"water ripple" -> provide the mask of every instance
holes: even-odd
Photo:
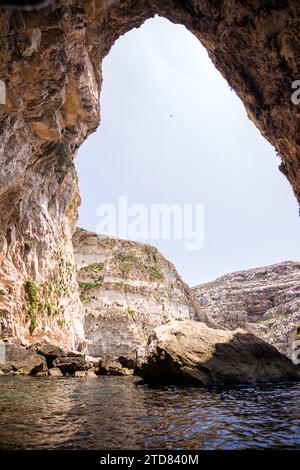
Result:
[[[267,385],[217,389],[208,391],[193,387],[188,388],[171,386],[159,387],[149,387],[129,378],[115,377],[101,377],[89,380],[65,378],[2,377],[0,381],[0,449],[155,449],[159,448],[172,449],[260,449],[268,448],[287,449],[300,449],[300,384]]]

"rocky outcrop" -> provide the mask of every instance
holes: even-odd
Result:
[[[138,353],[135,373],[141,376],[144,380],[149,382],[154,381],[172,383],[191,383],[203,386],[210,386],[227,383],[255,383],[275,381],[300,380],[300,369],[293,365],[291,361],[280,353],[273,347],[249,333],[243,330],[228,331],[212,329],[200,322],[188,321],[175,321],[169,324],[157,327],[151,335],[146,348],[141,349]]]
[[[0,320],[2,338],[15,338],[28,344],[45,338],[66,348],[84,349],[83,310],[78,296],[71,239],[76,223],[79,199],[76,175],[73,162],[76,151],[87,135],[96,129],[99,123],[99,94],[102,80],[101,62],[117,38],[156,14],[186,26],[205,46],[213,62],[244,103],[249,116],[263,134],[277,149],[282,159],[281,170],[289,179],[300,202],[299,125],[299,107],[292,103],[292,82],[299,79],[299,0],[229,0],[217,1],[205,0],[142,0],[138,2],[131,0],[55,0],[47,8],[37,11],[25,12],[0,10],[0,69],[1,91],[5,85],[5,100],[1,96],[0,117]]]
[[[6,342],[0,343],[0,375],[40,375],[56,377],[67,376],[85,376],[90,377],[99,374],[114,374],[114,370],[105,370],[106,364],[99,358],[94,358],[75,351],[65,351],[58,347],[50,343],[44,342],[33,344],[28,347],[18,344]],[[122,367],[120,363],[119,371],[114,375],[127,375],[126,371],[122,374]]]
[[[297,333],[297,328],[300,324],[300,262],[285,262],[276,265],[248,270],[226,275],[212,282],[194,287],[192,291],[200,304],[207,321],[214,325],[228,329],[243,328],[275,346],[281,352],[291,358],[292,352],[292,345]]]
[[[47,371],[47,366],[46,359],[42,356],[38,354],[33,351],[30,351],[21,346],[14,344],[7,343],[5,346],[5,355],[4,362],[0,361],[0,375],[7,374],[20,374],[35,375],[39,373]]]
[[[191,319],[198,318],[201,314],[197,303],[192,296],[188,287],[182,280],[173,265],[164,258],[159,251],[150,245],[103,236],[79,229],[73,239],[79,286],[81,299],[85,308],[84,330],[87,342],[87,348],[90,355],[95,356],[117,358],[123,355],[123,362],[130,359],[134,350],[146,342],[150,332],[158,325],[165,323],[173,319]]]

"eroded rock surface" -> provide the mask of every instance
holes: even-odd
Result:
[[[192,291],[199,302],[206,318],[217,326],[228,329],[243,328],[275,346],[280,351],[291,358],[292,352],[292,345],[297,335],[297,328],[300,324],[300,262],[283,262],[275,265],[238,272],[221,277],[212,282],[194,287]]]
[[[175,321],[169,324],[157,327],[151,335],[146,348],[141,349],[138,353],[135,373],[148,381],[154,381],[172,383],[193,383],[203,386],[209,386],[225,383],[255,383],[273,381],[300,380],[300,369],[287,358],[270,345],[244,330],[227,331],[212,329],[201,322],[187,321]]]
[[[4,363],[1,358],[0,365],[0,374],[22,374],[29,375],[27,374],[36,375],[37,373],[46,372],[47,370],[47,366],[46,359],[42,356],[33,351],[30,351],[19,345],[15,344],[7,343],[5,346],[5,350]]]
[[[292,82],[300,78],[299,63],[299,0],[219,0],[139,0],[57,0],[44,9],[28,12],[0,10],[0,78],[6,87],[6,100],[0,107],[0,313],[1,337],[16,338],[28,344],[44,338],[70,349],[84,348],[83,311],[78,294],[71,239],[76,223],[79,199],[76,175],[73,162],[76,151],[87,135],[96,129],[99,123],[99,94],[102,80],[101,62],[117,38],[156,14],[186,26],[205,46],[213,62],[244,103],[249,116],[263,134],[278,150],[282,158],[281,170],[288,178],[300,202],[299,126],[299,108],[291,102]],[[31,296],[28,282],[33,283],[37,295]]]
[[[81,299],[85,307],[85,317],[84,328],[88,351],[93,356],[103,356],[107,355],[114,359],[123,356],[123,362],[130,363],[130,356],[135,348],[146,342],[149,334],[154,327],[174,319],[192,319],[200,317],[200,310],[197,303],[192,296],[188,287],[182,280],[173,265],[164,258],[159,251],[150,245],[103,236],[79,229],[73,239]]]

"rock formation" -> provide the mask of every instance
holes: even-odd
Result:
[[[79,229],[74,236],[73,240],[80,292],[80,296],[85,308],[84,330],[89,354],[93,356],[116,358],[123,356],[123,360],[131,357],[135,349],[146,342],[151,331],[157,326],[173,319],[179,320],[200,318],[200,310],[197,303],[192,296],[188,287],[182,280],[173,265],[164,258],[159,251],[152,246],[140,243],[102,236]]]
[[[212,329],[201,322],[188,321],[174,322],[156,328],[150,336],[147,346],[139,350],[135,372],[149,382],[154,381],[172,383],[191,383],[203,386],[210,386],[227,383],[254,383],[274,381],[300,380],[300,370],[290,360],[281,354],[273,347],[247,332],[243,330],[228,331]]]
[[[281,352],[291,358],[292,352],[292,344],[297,333],[297,328],[300,324],[300,262],[285,262],[276,265],[243,271],[223,276],[212,282],[195,287],[191,290],[199,302],[206,319],[211,324],[228,329],[243,328],[275,346]]]
[[[174,22],[183,24],[203,43],[215,65],[244,103],[249,116],[266,138],[276,147],[282,158],[281,169],[292,184],[296,196],[300,202],[299,125],[299,108],[291,102],[292,82],[300,78],[299,63],[299,0],[184,0],[125,0],[57,0],[39,11],[25,11],[0,10],[0,71],[1,89],[0,120],[0,311],[1,337],[17,338],[28,343],[44,338],[68,348],[84,348],[83,309],[78,294],[71,239],[76,224],[79,199],[76,175],[73,162],[77,149],[88,134],[95,130],[99,123],[99,94],[102,80],[101,62],[117,38],[156,14],[163,16]]]

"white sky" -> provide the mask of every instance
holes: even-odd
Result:
[[[82,202],[79,212],[79,226],[95,232],[99,219],[95,212],[100,203],[117,203],[119,195],[127,195],[129,203],[142,203],[148,206],[152,203],[180,203],[205,204],[205,243],[200,251],[186,251],[184,241],[172,240],[151,241],[176,267],[186,282],[193,285],[208,281],[229,272],[271,264],[289,259],[300,260],[300,219],[298,215],[298,205],[288,182],[278,169],[280,162],[273,149],[248,118],[241,102],[214,66],[198,40],[182,26],[175,25],[164,19],[157,17],[146,22],[141,28],[133,30],[118,40],[104,61],[103,68],[104,81],[101,98],[101,126],[83,145],[78,154],[76,165],[78,171]]]

